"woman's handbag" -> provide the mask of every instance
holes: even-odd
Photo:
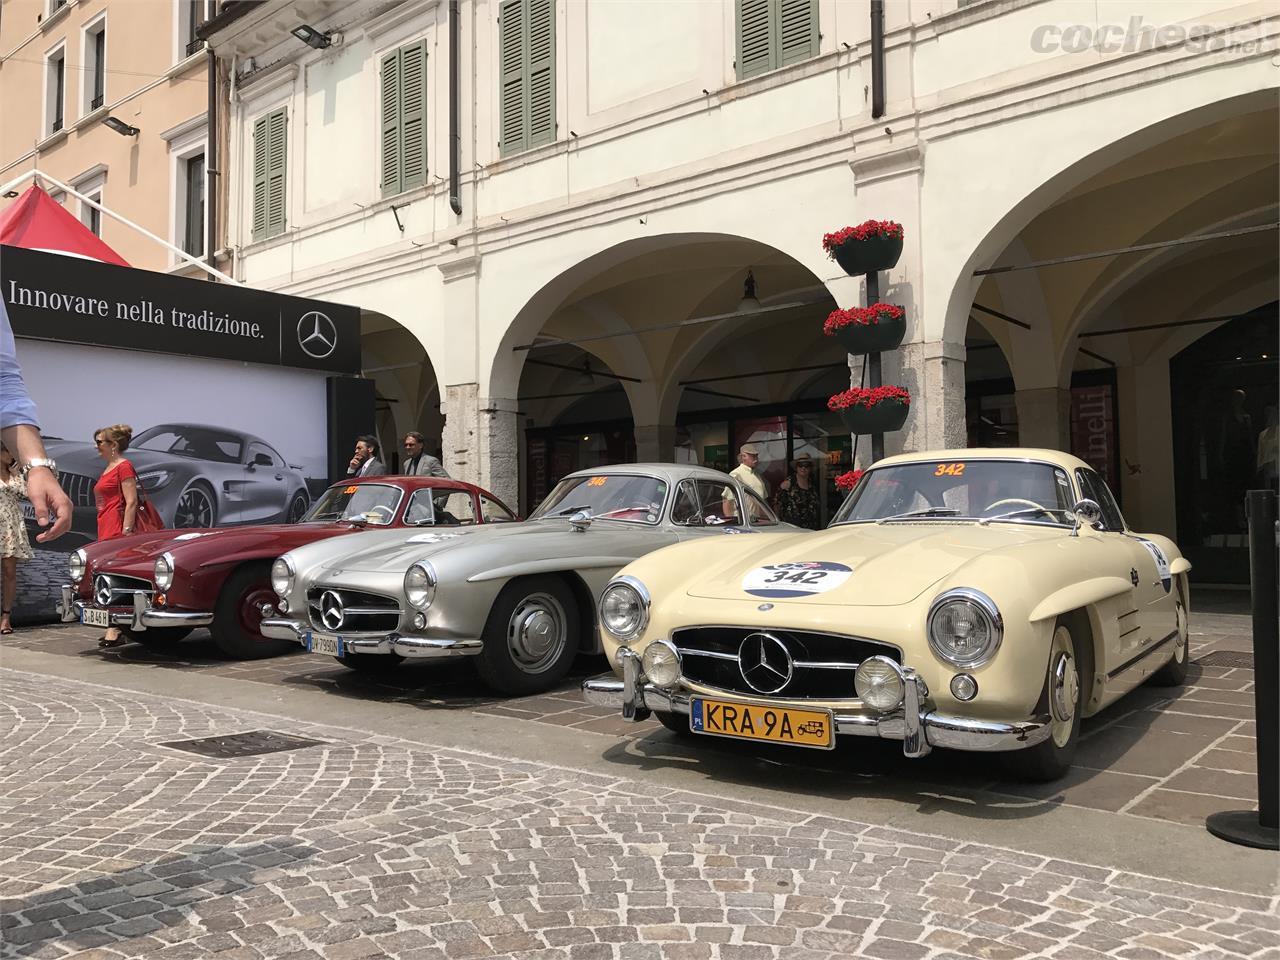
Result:
[[[148,533],[165,529],[165,524],[158,511],[148,497],[140,480],[135,477],[135,483],[138,501],[135,516],[133,533]],[[121,506],[122,522],[125,509],[123,502]]]

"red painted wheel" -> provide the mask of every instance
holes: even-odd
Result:
[[[270,564],[264,561],[242,565],[227,578],[215,606],[215,616],[209,630],[222,653],[236,659],[255,659],[279,655],[294,648],[294,643],[264,637],[260,628],[264,608],[274,609],[277,598],[270,586],[269,578]]]

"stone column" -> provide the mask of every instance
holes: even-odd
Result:
[[[1045,448],[1067,451],[1070,449],[1070,391],[1059,387],[1016,389],[1015,398],[1018,420],[1019,446]]]
[[[659,424],[655,425],[636,425],[634,431],[637,453],[637,462],[673,462],[676,430],[674,425]]]
[[[965,353],[963,345],[946,341],[903,343],[895,352],[885,354],[884,383],[904,386],[912,396],[910,413],[902,430],[886,436],[886,455],[904,452],[960,448],[967,446],[964,367]]]
[[[478,383],[465,383],[446,386],[444,403],[445,423],[442,440],[445,458],[445,466],[451,477],[480,485],[513,507],[519,503],[519,439],[516,400],[504,398],[486,398],[481,404]]]

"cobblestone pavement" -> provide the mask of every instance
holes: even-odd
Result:
[[[0,770],[0,909],[4,957],[307,958],[641,958],[985,958],[1053,957],[1061,960],[1280,957],[1278,899],[1199,886],[769,806],[754,805],[542,764],[513,761],[232,709],[5,669]],[[164,743],[267,728],[323,742],[300,749],[235,759],[204,759]]]
[[[889,784],[925,781],[949,790],[959,786],[988,795],[1043,801],[1200,826],[1209,813],[1255,805],[1256,786],[1250,622],[1245,615],[1210,612],[1193,616],[1192,665],[1187,685],[1179,689],[1141,687],[1098,716],[1085,721],[1075,770],[1052,784],[1029,785],[1006,778],[997,760],[937,752],[922,761],[905,761],[897,745],[862,741],[843,745],[831,755],[774,748],[777,763],[806,774],[818,771],[835,782],[865,786],[868,778]],[[577,688],[581,677],[607,669],[602,658],[585,658],[562,688],[545,695],[510,700],[494,697],[478,683],[468,663],[404,665],[392,673],[372,676],[354,673],[326,658],[299,653],[262,661],[229,662],[222,658],[203,629],[166,651],[133,644],[105,653],[93,647],[98,631],[71,625],[22,629],[7,640],[15,646],[64,656],[102,658],[145,669],[224,677],[268,686],[313,689],[341,697],[408,705],[429,713],[470,713],[547,724],[634,743],[636,753],[669,751],[675,740],[654,721],[631,725],[612,712],[585,705]],[[743,758],[759,749],[724,741],[712,741],[685,751],[693,757]]]

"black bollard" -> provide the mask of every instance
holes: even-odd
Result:
[[[1208,816],[1206,826],[1211,834],[1234,843],[1262,849],[1280,850],[1280,619],[1277,551],[1280,529],[1277,525],[1277,494],[1270,490],[1250,490],[1245,498],[1249,525],[1251,598],[1255,679],[1255,698],[1258,810],[1223,811]]]

